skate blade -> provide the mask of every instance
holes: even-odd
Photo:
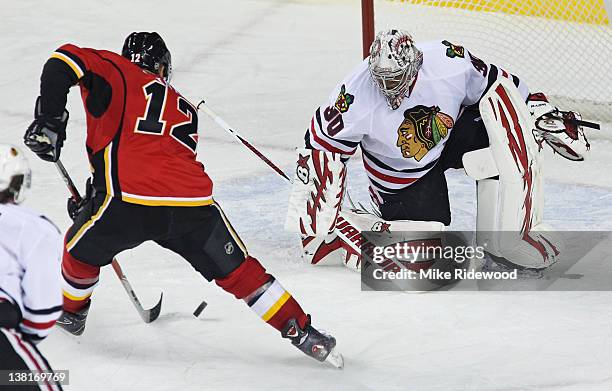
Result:
[[[343,369],[344,365],[344,360],[342,354],[336,351],[335,347],[329,354],[326,359],[325,361],[332,365],[333,366],[339,369]]]

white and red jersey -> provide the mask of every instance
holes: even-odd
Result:
[[[515,76],[492,64],[487,64],[461,47],[445,41],[416,44],[423,53],[423,64],[409,92],[398,109],[392,110],[388,105],[386,99],[370,76],[367,59],[352,71],[332,92],[327,101],[316,110],[306,135],[306,141],[312,148],[349,155],[353,155],[360,144],[363,155],[363,163],[371,184],[372,196],[377,198],[377,193],[395,193],[405,188],[427,173],[437,162],[458,118],[464,107],[477,104],[487,89],[497,78],[504,77],[511,79],[526,100],[528,93],[527,86]]]
[[[10,204],[0,204],[0,300],[10,302],[21,310],[22,320],[19,327],[21,332],[28,335],[35,342],[46,337],[62,312],[61,261],[63,242],[59,230],[47,219],[21,206]]]

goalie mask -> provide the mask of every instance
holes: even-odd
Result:
[[[423,63],[423,53],[415,46],[411,35],[404,31],[400,30],[386,30],[378,33],[370,48],[370,54],[368,66],[371,76],[387,100],[390,107],[394,110],[400,106],[408,90],[415,79],[417,74]]]
[[[8,202],[21,203],[24,199],[25,191],[30,188],[31,180],[31,173],[28,162],[25,156],[20,150],[13,146],[8,144],[0,144],[0,203]]]

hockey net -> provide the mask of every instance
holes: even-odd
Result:
[[[388,28],[398,28],[410,31],[417,41],[446,39],[453,43],[462,45],[484,60],[503,67],[525,80],[531,91],[542,91],[562,109],[580,111],[584,117],[612,123],[612,28],[610,24],[612,9],[612,0],[470,0],[448,1],[414,0],[376,0],[374,4],[374,27],[376,31]],[[364,21],[370,16],[364,15]]]

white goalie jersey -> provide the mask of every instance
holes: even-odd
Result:
[[[392,110],[370,76],[366,59],[335,88],[328,100],[316,110],[306,135],[307,147],[349,156],[354,154],[359,144],[363,153],[363,163],[370,181],[370,192],[375,201],[380,201],[379,193],[395,193],[410,185],[428,172],[437,162],[463,107],[477,104],[489,86],[499,78],[508,78],[517,86],[524,99],[528,94],[527,86],[515,76],[493,64],[487,64],[460,46],[454,45],[447,41],[416,44],[423,53],[423,64],[408,96],[397,110]]]

